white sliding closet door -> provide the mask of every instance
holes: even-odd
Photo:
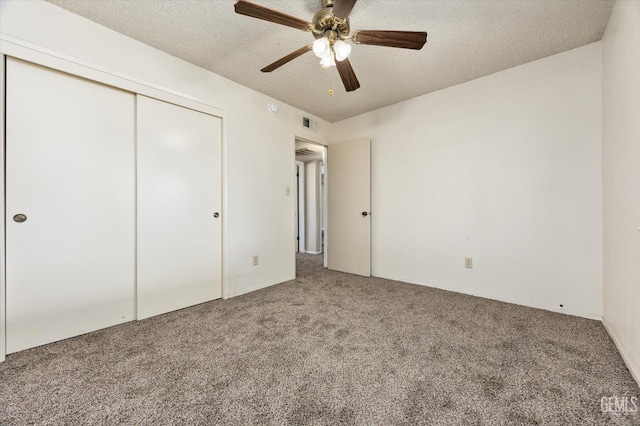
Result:
[[[7,354],[128,321],[134,319],[135,265],[135,95],[15,59],[7,58],[6,85],[6,276]]]
[[[141,319],[212,300],[221,296],[221,119],[213,116],[139,95],[137,99],[138,216],[137,315]]]

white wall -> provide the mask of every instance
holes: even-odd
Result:
[[[599,318],[602,304],[601,105],[600,43],[595,43],[336,123],[332,136],[334,142],[369,136],[372,140],[372,275],[432,286],[540,308]],[[474,269],[464,269],[464,257],[473,257]]]
[[[268,112],[267,105],[272,99],[191,64],[171,56],[43,1],[4,1],[0,3],[0,30],[2,35],[16,38],[124,76],[136,79],[193,97],[225,110],[223,151],[225,208],[222,213],[225,245],[224,260],[225,294],[232,296],[291,279],[295,276],[294,233],[294,197],[285,195],[287,186],[294,188],[294,174],[291,166],[294,160],[294,135],[323,142],[329,129],[328,123],[318,119],[318,133],[310,132],[301,126],[302,111],[281,103],[279,112],[275,115]],[[260,265],[253,267],[251,257],[256,254],[260,256]]]
[[[321,252],[321,241],[320,237],[321,217],[321,194],[320,189],[321,161],[314,160],[305,163],[305,212],[306,218],[305,222],[306,244],[305,251],[308,253],[313,253],[317,254]]]
[[[640,148],[640,2],[617,0],[602,40],[603,95],[603,148],[604,257],[603,321],[617,344],[636,380],[640,383],[640,231]]]

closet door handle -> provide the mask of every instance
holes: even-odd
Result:
[[[214,212],[216,213],[213,213],[213,217],[216,218],[218,218],[220,216],[218,212]]]
[[[27,220],[27,216],[23,214],[17,214],[13,216],[13,220],[17,223],[21,223],[26,221]]]

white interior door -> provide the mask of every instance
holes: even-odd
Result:
[[[134,319],[135,259],[135,95],[15,59],[7,58],[6,113],[6,276],[7,354]]]
[[[137,103],[138,213],[137,315],[141,319],[205,302],[221,297],[221,119],[213,116],[139,95]]]
[[[371,276],[371,226],[370,163],[370,140],[365,138],[328,146],[327,160],[327,184],[328,188],[327,201],[327,231],[329,235],[327,242],[328,269],[366,276]]]

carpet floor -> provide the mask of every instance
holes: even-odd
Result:
[[[640,424],[640,412],[616,413],[601,411],[601,397],[640,397],[640,391],[600,322],[389,280],[359,277],[322,269],[322,256],[298,255],[298,279],[232,299],[215,301],[145,320],[122,325],[10,355],[0,366],[0,425],[47,424],[117,424],[140,425],[173,424],[437,424]]]

